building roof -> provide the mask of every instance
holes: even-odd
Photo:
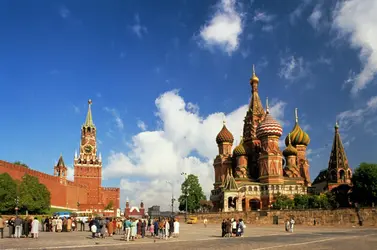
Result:
[[[88,110],[86,118],[84,125],[84,127],[88,127],[95,128],[95,126],[93,122],[91,110],[92,101],[89,98],[88,103]]]
[[[233,155],[236,156],[234,157],[246,155],[246,151],[244,146],[243,145],[243,138],[242,136],[239,144],[233,151]]]
[[[233,143],[234,139],[233,135],[232,134],[227,128],[224,120],[224,122],[223,126],[221,130],[218,134],[216,138],[217,145],[225,142],[229,143]]]
[[[321,170],[320,172],[313,182],[312,185],[326,181],[327,181],[328,177],[328,170],[326,169]]]
[[[237,191],[238,189],[237,183],[236,182],[231,172],[231,170],[229,170],[225,180],[224,186],[224,190],[231,191]]]
[[[347,170],[349,167],[348,161],[342,142],[339,131],[339,126],[337,122],[334,127],[335,130],[333,143],[329,161],[328,168],[329,171],[333,169],[343,169]]]
[[[283,151],[283,155],[286,157],[294,155],[297,155],[298,152],[296,148],[292,146],[290,136],[290,132],[288,136],[289,138],[289,143],[285,150]]]
[[[310,142],[310,138],[308,134],[304,131],[302,129],[299,124],[298,119],[298,110],[296,107],[295,112],[295,124],[291,132],[290,133],[291,144],[294,146],[299,145],[303,145],[308,146],[308,145]],[[285,140],[285,143],[287,147],[289,144],[289,137],[287,136]]]
[[[62,154],[59,158],[58,162],[56,166],[58,167],[62,167],[65,168],[66,167],[63,159]]]

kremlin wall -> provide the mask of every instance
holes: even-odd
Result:
[[[64,163],[63,157],[61,155],[57,164],[53,167],[54,175],[51,175],[27,168],[23,166],[14,164],[0,160],[0,173],[8,173],[14,180],[19,180],[26,174],[33,176],[38,178],[40,183],[45,184],[51,195],[51,207],[74,210],[86,211],[90,211],[94,213],[112,216],[120,216],[120,189],[111,187],[102,187],[102,159],[101,154],[97,154],[96,133],[96,128],[92,119],[91,106],[92,102],[89,99],[89,106],[86,120],[81,129],[81,142],[79,155],[75,152],[74,163],[74,181],[67,180],[67,168]],[[113,204],[113,210],[103,210],[111,201]]]

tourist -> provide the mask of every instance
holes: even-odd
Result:
[[[18,216],[17,216],[14,222],[15,228],[15,236],[16,238],[20,238],[21,236],[22,230],[22,226],[23,222],[21,218]]]
[[[149,230],[152,238],[153,237],[154,237],[155,232],[154,227],[154,223],[151,223],[149,226]]]
[[[134,241],[136,239],[137,233],[137,225],[138,221],[135,219],[132,220],[131,229],[130,228],[131,232],[131,239]]]
[[[159,223],[158,224],[158,235],[161,240],[164,236],[164,233],[165,223],[164,219],[160,219]]]
[[[106,237],[108,233],[107,228],[107,223],[105,218],[102,218],[100,221],[100,234],[102,238],[105,238]]]
[[[24,234],[27,239],[29,236],[29,235],[31,228],[31,222],[32,222],[31,218],[25,218],[25,220],[23,222],[23,236]]]
[[[52,221],[51,222],[51,230],[52,232],[56,232],[57,230],[56,226],[57,228],[57,221],[56,217],[53,217]]]
[[[177,218],[176,217],[174,224],[174,237],[179,237],[179,231],[180,225]]]
[[[117,228],[117,222],[116,218],[110,218],[111,221],[112,219],[113,229],[112,235],[115,235]]]
[[[122,224],[123,224],[121,220],[122,219],[117,219],[116,224],[116,234],[120,235],[122,230]]]
[[[285,231],[288,232],[289,232],[290,226],[290,222],[288,218],[285,222]]]
[[[1,215],[0,216],[0,229],[1,239],[3,239],[3,236],[5,224],[3,219]]]
[[[56,221],[56,228],[57,232],[62,232],[63,228],[63,221],[59,216]]]
[[[174,220],[173,218],[169,218],[169,237],[173,237],[174,231]]]
[[[142,224],[141,219],[137,220],[137,238],[141,238]]]
[[[11,217],[8,221],[9,234],[9,238],[13,238],[15,233],[15,230],[14,217]]]
[[[114,230],[114,226],[113,228],[114,224],[113,221],[110,217],[108,224],[107,222],[107,229],[109,237],[112,237]]]
[[[37,217],[35,217],[31,224],[31,233],[33,236],[33,238],[37,239],[39,235],[39,223],[40,223]]]
[[[227,237],[231,237],[232,233],[232,223],[230,219],[228,218],[226,222],[226,233]]]
[[[165,239],[166,241],[169,237],[170,227],[169,219],[168,219],[166,220],[165,221]]]
[[[124,221],[125,235],[125,240],[128,241],[129,241],[130,236],[131,232],[131,228],[132,224],[129,218],[128,218]]]
[[[50,221],[48,217],[46,217],[42,225],[44,226],[42,226],[42,230],[43,232],[45,227],[45,231],[48,232],[50,231],[49,228]]]
[[[232,235],[233,237],[236,236],[237,232],[237,224],[236,220],[232,219],[231,225],[232,229]]]
[[[66,224],[66,230],[67,232],[71,232],[72,230],[72,221],[71,217],[68,217]]]
[[[73,218],[72,221],[72,231],[75,231],[77,228],[77,223],[76,218]]]
[[[92,234],[92,238],[95,238],[96,236],[97,231],[97,227],[94,219],[92,218],[89,223],[89,227]]]
[[[204,218],[203,222],[205,229],[207,226],[208,220],[206,219],[208,218]]]
[[[244,223],[243,219],[238,220],[240,221],[240,227],[241,231],[240,232],[240,236],[243,237],[244,235],[244,231],[246,227],[245,223]]]
[[[290,222],[290,232],[293,233],[294,226],[295,222],[294,217],[291,217]]]
[[[143,239],[145,237],[146,225],[147,225],[145,220],[142,220],[141,231],[141,235]]]
[[[159,223],[157,219],[155,219],[153,223],[154,227],[154,236],[157,237],[158,236],[159,228]]]
[[[221,224],[222,236],[223,237],[225,237],[226,233],[226,221],[224,218]]]

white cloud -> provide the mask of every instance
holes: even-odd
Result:
[[[140,38],[142,38],[144,34],[147,34],[148,32],[148,30],[146,26],[141,25],[139,14],[135,14],[134,19],[135,23],[131,26],[132,31]]]
[[[275,18],[274,15],[271,15],[265,12],[262,12],[256,11],[254,16],[253,19],[254,22],[262,22],[266,23],[270,22]]]
[[[74,105],[73,106],[74,112],[77,114],[81,113],[80,112],[80,110],[78,106]]]
[[[67,180],[73,181],[74,179],[74,168],[70,166],[67,166]]]
[[[319,28],[319,23],[322,16],[321,4],[317,4],[313,10],[313,11],[310,16],[309,15],[308,21],[314,29],[318,30]]]
[[[339,123],[340,127],[343,131],[346,131],[350,129],[355,125],[359,124],[366,120],[371,122],[372,117],[370,116],[374,116],[377,109],[377,96],[373,96],[367,101],[365,106],[360,108],[356,109],[347,110],[342,112],[337,115],[337,119]]]
[[[141,132],[132,137],[130,152],[111,152],[103,171],[104,178],[121,178],[122,198],[127,196],[137,204],[142,200],[149,206],[157,204],[162,206],[162,209],[167,209],[171,198],[171,188],[165,181],[172,181],[174,185],[174,197],[180,197],[180,185],[183,180],[181,172],[191,173],[199,176],[199,180],[208,199],[209,192],[213,187],[214,178],[213,161],[218,152],[215,139],[222,126],[222,122],[225,116],[227,127],[233,134],[236,141],[240,137],[243,126],[243,120],[247,110],[247,105],[242,106],[227,114],[221,113],[214,113],[204,117],[200,116],[198,106],[184,101],[177,91],[169,91],[158,97],[155,102],[157,109],[156,114],[160,125],[158,130]],[[270,107],[271,113],[278,120],[283,120],[285,103],[281,101],[275,100]]]
[[[262,27],[262,31],[267,32],[272,32],[274,28],[272,25],[265,25],[263,26]]]
[[[238,49],[240,43],[239,38],[243,31],[243,24],[242,15],[236,8],[236,0],[221,0],[216,6],[216,11],[212,18],[204,25],[201,27],[199,37],[199,45],[211,49],[214,47],[218,47],[230,55]]]
[[[143,131],[147,130],[147,126],[143,121],[139,120],[137,122],[137,126]]]
[[[356,94],[361,90],[367,87],[367,86],[373,79],[377,71],[377,35],[376,31],[377,15],[377,1],[373,0],[351,0],[339,2],[334,12],[334,16],[333,27],[338,30],[340,35],[346,35],[349,37],[349,41],[352,47],[360,50],[359,55],[363,68],[359,74],[355,78],[351,90],[351,94]]]
[[[291,12],[289,16],[290,18],[290,22],[293,26],[296,22],[296,20],[298,20],[301,16],[303,12],[308,6],[310,4],[311,0],[303,0],[295,9],[292,13]]]
[[[304,77],[308,74],[308,68],[304,61],[303,57],[296,57],[292,55],[293,56],[288,56],[280,59],[280,66],[281,66],[280,70],[278,74],[280,77],[289,81],[293,82]]]
[[[70,10],[65,6],[61,6],[59,10],[59,13],[62,18],[65,19],[69,18],[71,14]]]
[[[119,129],[123,129],[124,128],[124,124],[123,121],[120,116],[116,109],[105,107],[104,110],[112,115],[115,123],[116,125]]]

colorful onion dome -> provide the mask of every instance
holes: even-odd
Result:
[[[308,134],[302,130],[302,129],[299,125],[298,120],[297,107],[295,110],[295,125],[293,129],[290,133],[291,144],[295,147],[297,145],[303,145],[308,146],[308,145],[310,142],[310,138]],[[288,146],[289,144],[289,140],[288,135],[285,140],[285,145]]]
[[[283,151],[283,155],[286,157],[290,156],[294,155],[293,156],[297,155],[298,152],[296,148],[292,146],[290,138],[291,133],[290,135],[290,132],[288,136],[289,140],[289,143],[285,150]]]
[[[234,138],[231,132],[227,129],[225,125],[225,121],[224,120],[224,124],[221,130],[218,134],[216,138],[217,145],[218,144],[225,143],[233,143],[234,139]]]
[[[264,120],[258,125],[256,133],[258,138],[264,137],[267,136],[276,136],[280,137],[282,134],[282,128],[279,122],[277,121],[269,114],[268,100],[267,98],[266,107],[266,115]]]
[[[241,136],[240,144],[236,147],[235,148],[233,151],[233,155],[236,157],[241,156],[243,156],[247,154],[245,149],[243,145],[243,139]]]

